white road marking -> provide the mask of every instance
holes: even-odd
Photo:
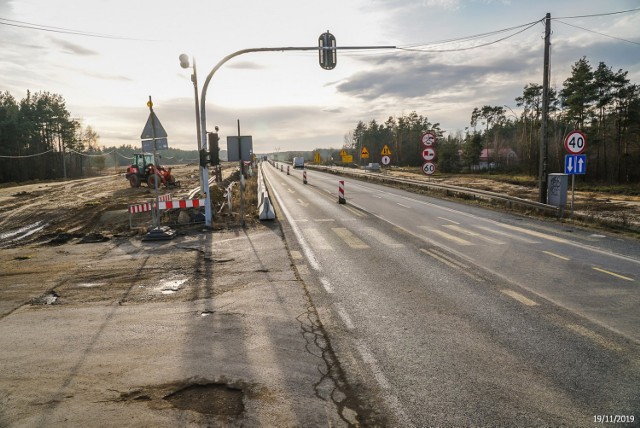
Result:
[[[445,225],[443,226],[450,229],[465,235],[474,237],[485,241],[492,244],[499,245],[504,245],[505,242],[492,238],[486,236],[479,233],[475,232],[469,230],[456,225]]]
[[[424,230],[431,234],[435,234],[441,237],[449,240],[457,244],[465,246],[470,246],[474,244],[466,240],[437,229],[431,228],[427,226],[418,226],[419,228]]]
[[[348,330],[353,330],[356,328],[355,327],[350,317],[344,308],[340,303],[334,303],[334,305],[338,314],[342,320]]]
[[[400,203],[395,203],[398,205],[408,209],[411,209],[411,207]]]
[[[323,287],[327,293],[331,294],[335,293],[334,292],[333,286],[330,283],[325,277],[322,277],[319,279]]]
[[[404,247],[404,244],[398,242],[392,238],[382,232],[376,228],[370,227],[366,227],[362,229],[366,234],[372,237],[382,243],[382,244],[392,248],[397,248]]]
[[[321,250],[331,250],[334,248],[330,244],[325,238],[323,233],[319,230],[314,228],[307,228],[302,231],[307,237],[311,243],[312,247]]]
[[[529,306],[536,306],[539,304],[534,301],[530,299],[529,299],[521,294],[509,289],[504,289],[500,291],[509,296],[523,304]]]

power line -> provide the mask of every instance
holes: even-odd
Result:
[[[142,39],[125,37],[106,34],[94,33],[87,32],[64,28],[31,23],[23,21],[12,20],[5,18],[0,18],[0,25],[22,28],[55,33],[75,35],[87,37],[110,39],[116,40],[139,41],[157,42],[159,40]]]
[[[415,48],[398,47],[398,49],[405,51],[423,52],[430,53],[453,52],[471,50],[495,44],[513,37],[531,28],[544,20],[543,19],[527,24],[511,28],[522,28],[521,30],[509,35],[496,40],[469,47],[449,49],[421,49],[414,47]],[[457,39],[462,41],[470,40],[477,36],[470,36],[469,38]],[[424,46],[436,46],[443,43],[436,42],[432,45],[421,45]],[[508,31],[507,29],[492,33],[495,34],[501,32]]]
[[[626,13],[640,11],[640,8],[637,8],[633,9],[625,10],[621,11],[604,13],[596,14],[585,15],[569,16],[558,17],[552,18],[552,20],[557,19],[572,19],[590,17],[594,17],[607,16]]]
[[[556,19],[557,21],[558,22],[568,26],[580,29],[589,32],[600,35],[606,37],[622,41],[638,45],[640,45],[640,42],[636,42],[618,37],[609,35],[604,33],[597,32],[597,31],[586,28],[568,23],[558,19]]]

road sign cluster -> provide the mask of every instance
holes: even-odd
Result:
[[[436,170],[436,166],[434,162],[436,154],[435,146],[436,142],[436,137],[435,133],[429,131],[427,132],[423,132],[421,136],[421,142],[423,147],[422,152],[422,157],[424,161],[422,168],[423,173],[427,175],[432,175]]]
[[[586,155],[582,154],[586,147],[586,136],[582,131],[574,130],[568,134],[564,141],[565,150],[570,154],[565,155],[564,173],[570,175],[581,175],[586,174]]]

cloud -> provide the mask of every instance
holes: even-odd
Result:
[[[56,45],[62,48],[63,52],[75,55],[86,56],[98,55],[98,52],[89,49],[73,43],[56,38],[52,37],[49,39]]]

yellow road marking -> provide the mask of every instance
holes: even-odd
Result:
[[[495,223],[498,225],[505,228],[540,238],[560,243],[570,243],[567,240],[550,235],[535,231],[515,226],[499,223]]]
[[[398,242],[385,234],[381,232],[377,229],[372,227],[368,227],[363,229],[364,232],[370,236],[371,236],[380,242],[385,245],[393,248],[397,248],[404,247],[404,244]]]
[[[457,265],[448,260],[441,256],[429,250],[421,249],[419,250],[421,251],[435,259],[449,266],[450,267],[459,269],[461,267]]]
[[[501,292],[524,304],[528,306],[536,306],[539,304],[534,301],[530,299],[529,299],[521,294],[509,289],[502,289]]]
[[[536,241],[526,238],[511,234],[503,231],[499,231],[488,227],[477,225],[475,225],[475,227],[489,232],[503,236],[509,237],[509,238],[521,241],[526,243],[535,244],[539,243],[539,241]]]
[[[591,340],[597,344],[605,348],[616,351],[620,351],[623,350],[619,346],[600,335],[582,326],[574,324],[567,324],[566,327],[571,330],[578,334]]]
[[[542,252],[548,255],[561,259],[566,261],[570,261],[571,259],[567,257],[560,255],[557,254],[552,252],[543,250]]]
[[[609,275],[625,280],[630,281],[634,281],[634,279],[629,277],[624,276],[607,270],[596,267],[592,267],[592,269]]]
[[[440,230],[434,229],[429,228],[425,226],[419,226],[419,228],[423,229],[431,233],[436,234],[442,237],[458,244],[467,246],[474,245],[473,243]]]
[[[332,230],[352,248],[357,249],[365,249],[370,247],[361,240],[349,230],[345,228],[332,228]]]
[[[344,206],[344,208],[345,208],[357,216],[362,217],[366,217],[366,214],[362,213],[359,211],[355,209],[348,206]]]
[[[487,242],[499,245],[504,245],[505,242],[492,238],[483,235],[463,228],[456,225],[445,225],[444,227],[451,229],[463,234],[470,236],[476,237],[479,239],[485,240]]]
[[[292,258],[298,260],[304,259],[300,251],[295,250],[291,250],[290,253]]]
[[[440,219],[447,221],[456,225],[459,225],[460,223],[454,221],[444,217],[437,217]]]

